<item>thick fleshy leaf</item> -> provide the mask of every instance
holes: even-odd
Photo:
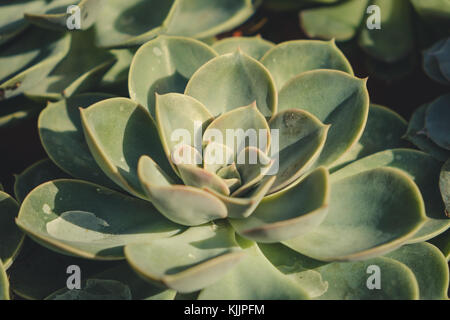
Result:
[[[447,215],[450,215],[450,159],[446,161],[446,162],[443,166],[440,173],[439,182],[439,186],[443,201],[446,208],[446,211]]]
[[[450,59],[449,55],[450,49],[450,38],[439,41],[430,48],[424,52],[424,69],[428,76],[434,80],[441,83],[445,85],[450,83]]]
[[[271,156],[274,160],[274,164],[272,170],[276,175],[276,179],[269,192],[275,192],[282,189],[299,178],[318,158],[324,147],[329,129],[330,125],[325,125],[313,115],[306,111],[295,109],[288,109],[278,113],[268,122],[273,135],[273,130],[277,130],[278,138],[278,145],[279,153],[274,148],[274,144],[272,145]]]
[[[214,143],[223,144],[233,151],[235,158],[246,147],[255,147],[264,152],[268,151],[270,144],[270,131],[269,126],[263,114],[258,110],[257,105],[254,103],[244,107],[239,107],[223,114],[212,121],[206,129],[203,135],[203,143]],[[224,160],[227,155],[223,154]]]
[[[0,100],[11,98],[32,89],[36,86],[45,83],[44,79],[67,54],[70,47],[70,35],[63,36],[59,33],[50,33],[47,31],[37,30],[33,30],[24,34],[20,37],[21,41],[16,41],[0,54],[0,62],[2,66],[2,71],[0,71]]]
[[[404,264],[412,270],[417,280],[419,286],[420,298],[422,300],[447,300],[447,292],[449,285],[449,271],[447,261],[441,252],[437,248],[430,244],[426,243],[419,243],[415,244],[404,246],[393,252],[385,256],[394,259]]]
[[[45,159],[37,162],[32,165],[26,169],[19,175],[15,176],[14,193],[17,200],[20,203],[25,199],[26,195],[36,187],[45,182],[57,179],[68,178],[70,177],[60,169],[49,159]]]
[[[128,263],[120,263],[120,264],[99,273],[93,275],[83,282],[81,290],[71,290],[64,288],[56,291],[46,298],[46,300],[119,300],[126,300],[130,299],[137,300],[173,300],[176,294],[174,290],[167,290],[154,286],[143,280],[129,267]]]
[[[385,1],[387,0],[373,0],[372,4],[378,6],[380,13],[380,19],[381,29],[370,29],[365,27],[361,28],[361,32],[358,41],[360,46],[370,55],[379,60],[389,63],[393,63],[406,57],[413,49],[415,45],[413,18],[412,14],[413,12],[409,0]]]
[[[141,47],[136,53],[131,64],[129,76],[129,92],[132,99],[148,109],[153,117],[155,116],[155,94],[178,93],[183,93],[187,83],[196,70],[217,55],[210,47],[203,43],[194,39],[179,37],[161,36],[154,40],[150,41]]]
[[[139,178],[147,195],[159,212],[172,221],[184,225],[191,226],[200,225],[216,219],[224,219],[227,215],[227,209],[223,203],[218,199],[204,190],[189,186],[179,185],[173,185],[171,180],[151,158],[145,156],[140,159],[138,171]]]
[[[447,231],[440,235],[430,240],[430,242],[439,248],[446,258],[448,262],[449,260],[450,262],[450,230],[447,230]]]
[[[448,94],[440,97],[429,105],[426,112],[425,125],[425,129],[427,134],[430,139],[440,147],[450,151],[450,94]]]
[[[247,147],[237,155],[236,165],[236,169],[239,174],[238,176],[241,181],[241,185],[238,189],[233,192],[232,196],[237,197],[241,195],[244,195],[267,175],[268,175],[273,162],[264,152],[259,149],[255,147]],[[230,169],[234,167],[231,165]]]
[[[395,260],[384,257],[373,258],[364,261],[324,263],[304,256],[280,244],[260,245],[263,252],[273,265],[285,274],[295,279],[308,293],[313,298],[319,300],[408,300],[419,298],[419,288],[413,272],[405,265]],[[368,284],[374,266],[379,268],[381,275],[380,280],[381,290],[370,290]]]
[[[375,154],[359,160],[333,173],[331,177],[332,181],[336,181],[359,173],[377,168],[386,167],[396,168],[402,170],[410,176],[419,188],[424,201],[427,218],[426,222],[421,228],[408,242],[420,242],[425,241],[443,232],[450,227],[450,220],[445,215],[445,209],[439,196],[438,182],[441,163],[434,159],[429,155],[419,151],[411,149],[394,149],[381,152]]]
[[[285,84],[295,77],[304,72],[319,69],[333,69],[342,71],[353,75],[352,67],[344,55],[336,45],[334,41],[329,42],[313,40],[298,40],[281,43],[265,54],[261,61],[268,69],[272,75],[276,84],[278,91],[282,89]]]
[[[238,48],[248,55],[258,60],[262,58],[266,52],[273,48],[275,44],[260,37],[256,36],[257,37],[234,37],[226,38],[216,42],[212,46],[212,48],[221,55],[235,52]]]
[[[189,81],[186,88],[185,93],[197,99],[204,104],[214,117],[236,108],[248,105],[256,101],[256,105],[264,116],[269,117],[276,112],[277,104],[277,95],[274,82],[268,70],[259,62],[253,58],[245,54],[240,50],[230,54],[223,55],[213,59],[198,69]]]
[[[139,197],[145,198],[145,193],[141,186],[137,173],[138,160],[143,155],[149,155],[158,162],[165,172],[171,173],[171,170],[161,145],[155,124],[145,109],[131,100],[123,98],[112,98],[97,103],[86,109],[80,109],[82,123],[87,143],[94,158],[107,176],[125,190]]]
[[[324,168],[318,168],[296,185],[272,195],[265,197],[251,216],[245,219],[233,219],[230,221],[234,228],[241,236],[260,242],[277,242],[286,240],[300,236],[314,230],[325,218],[328,211],[329,192],[328,181],[328,171]]]
[[[205,188],[209,188],[225,195],[229,195],[230,191],[227,185],[224,180],[217,175],[197,166],[193,165],[185,165],[181,164],[177,166],[180,173],[180,175],[185,185],[190,186],[196,187],[201,189]]]
[[[224,203],[227,209],[228,217],[233,218],[239,219],[246,218],[252,214],[259,204],[263,198],[268,192],[275,180],[275,176],[267,176],[252,190],[243,197],[239,198],[235,197],[229,197],[216,192],[213,190],[207,188],[205,190],[213,195]]]
[[[283,242],[289,247],[312,258],[324,261],[337,261],[360,260],[377,256],[393,250],[405,243],[417,232],[426,220],[424,204],[419,189],[409,177],[401,170],[390,168],[378,168],[334,181],[332,179],[329,213],[321,225],[311,232],[303,236]]]
[[[344,154],[358,141],[362,134],[367,120],[369,108],[369,96],[366,87],[366,79],[359,79],[340,71],[328,70],[317,70],[304,73],[294,79],[284,86],[279,95],[279,111],[293,108],[302,109],[311,113],[316,116],[319,120],[326,124],[331,124],[325,145],[316,165],[330,165]]]
[[[19,205],[12,197],[0,190],[0,263],[3,263],[3,267],[6,269],[12,264],[17,255],[24,240],[24,236],[20,229],[15,225],[14,220],[16,218],[19,211]]]
[[[10,269],[9,273],[11,281],[11,290],[17,295],[25,299],[32,300],[42,300],[55,291],[63,287],[67,287],[67,280],[70,275],[67,272],[68,267],[74,265],[80,267],[82,279],[89,278],[93,275],[98,273],[115,265],[118,262],[95,261],[63,255],[48,249],[34,242],[30,239],[26,237],[24,245],[16,261]]]
[[[44,105],[35,101],[30,100],[23,95],[19,95],[8,99],[1,102],[0,111],[0,128],[9,128],[14,126],[25,120],[37,115],[44,107]]]
[[[59,99],[63,97],[69,97],[75,94],[88,91],[98,84],[103,76],[112,66],[116,61],[115,57],[107,51],[94,46],[94,34],[91,28],[90,30],[70,33],[71,37],[70,51],[67,54],[50,73],[45,81],[41,81],[38,85],[25,91],[28,96],[39,98],[52,99]]]
[[[81,122],[79,108],[86,108],[95,103],[112,97],[111,95],[103,94],[81,94],[48,105],[41,113],[39,117],[38,124],[39,132],[43,147],[51,159],[55,163],[66,172],[74,177],[93,182],[110,187],[116,186],[102,171],[94,159],[89,149],[85,139]]]
[[[178,146],[182,144],[194,147],[200,152],[202,149],[202,136],[204,128],[209,124],[213,117],[203,105],[192,97],[180,94],[171,93],[164,95],[157,95],[155,113],[158,130],[166,156],[172,164],[172,156]]]
[[[67,6],[62,6],[58,9],[61,9],[48,14],[35,14],[25,13],[25,18],[32,23],[40,27],[66,31],[68,27],[68,19],[70,16],[71,12],[68,12]],[[102,5],[105,0],[81,0],[77,5],[80,12],[80,29],[85,30],[92,26],[96,19],[98,14],[100,14]]]
[[[210,286],[203,289],[198,297],[199,300],[300,300],[309,299],[309,297],[305,290],[291,278],[284,275],[273,266],[265,257],[257,246],[254,245],[244,250],[246,255],[239,264],[218,281]]]
[[[230,0],[226,2],[219,0],[171,0],[167,1],[153,0],[133,0],[129,1],[115,0],[107,0],[101,14],[97,19],[96,28],[98,44],[103,47],[117,47],[132,46],[144,43],[161,34],[188,36],[201,39],[210,37],[233,28],[244,22],[254,11],[254,4],[249,0]]]
[[[219,172],[222,168],[224,170],[220,176],[225,179],[228,178],[241,178],[238,172],[236,176],[235,174],[232,174],[234,170],[228,166],[233,164],[235,156],[234,151],[225,145],[220,143],[214,142],[209,142],[203,151],[203,165],[204,169],[209,171],[215,173],[219,174]]]
[[[429,138],[426,133],[425,128],[425,120],[427,109],[429,106],[429,104],[425,104],[417,109],[413,114],[410,120],[407,132],[405,138],[407,139],[415,145],[420,149],[430,154],[437,159],[441,161],[446,161],[450,156],[450,152],[440,147]]]
[[[367,7],[368,5],[368,0],[350,0],[337,4],[338,5],[303,10],[300,15],[301,26],[309,37],[316,37],[326,39],[332,39],[334,38],[339,41],[347,41],[354,37],[359,29]]]
[[[62,253],[93,259],[104,260],[112,260],[123,259],[123,248],[127,243],[145,242],[158,238],[168,237],[180,231],[182,227],[174,224],[163,218],[153,206],[148,202],[126,196],[120,193],[86,182],[74,180],[57,180],[43,184],[33,190],[23,202],[19,215],[15,222],[34,240],[45,246]]]
[[[366,126],[362,136],[358,142],[335,163],[332,172],[354,161],[375,153],[389,149],[405,147],[409,146],[408,142],[403,139],[407,129],[407,122],[399,115],[393,111],[385,107],[373,104],[371,104]]]
[[[0,262],[0,300],[9,300],[9,282],[8,277],[6,273],[5,269],[1,261]]]
[[[248,0],[229,0],[225,2],[220,0],[177,0],[163,26],[164,32],[171,35],[182,35],[201,39],[210,37],[228,30],[243,23],[253,14],[256,1]]]
[[[125,252],[127,260],[135,271],[150,282],[159,283],[180,292],[193,292],[210,285],[219,280],[243,258],[244,253],[235,240],[233,230],[226,225],[220,225],[211,224],[203,226],[191,228],[181,234],[163,241],[156,240],[149,243],[133,244],[126,247]]]

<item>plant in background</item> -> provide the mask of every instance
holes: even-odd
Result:
[[[411,118],[406,136],[406,138],[420,149],[428,153],[435,158],[443,163],[439,180],[439,185],[443,200],[445,204],[447,215],[449,215],[450,209],[450,125],[450,92],[418,108],[414,113]],[[424,69],[428,76],[439,83],[446,85],[450,85],[450,38],[439,41],[424,52]],[[450,253],[450,232],[447,232],[435,239],[434,243],[438,245],[448,257]]]
[[[367,60],[368,67],[379,76],[387,75],[397,78],[399,73],[405,74],[413,66],[418,54],[418,49],[426,47],[443,36],[450,36],[450,3],[445,0],[400,0],[396,1],[384,0],[289,0],[278,4],[288,3],[302,7],[300,14],[301,27],[310,38],[335,39],[339,42],[345,42],[355,39],[361,49],[372,58]],[[379,8],[381,29],[371,29],[367,27],[367,20],[371,21],[375,11],[367,9],[374,5]],[[267,1],[273,6],[277,6],[278,2]],[[396,68],[394,72],[388,69]]]
[[[86,0],[78,1],[80,30],[68,32],[68,20],[73,18],[67,8],[74,4],[74,0],[30,0],[24,1],[6,0],[1,4],[0,23],[0,99],[0,126],[10,125],[39,112],[48,100],[55,101],[78,93],[95,90],[121,93],[126,84],[128,70],[135,47],[161,34],[181,35],[204,39],[215,36],[240,24],[253,14],[255,5],[251,0],[232,0],[225,2],[218,0],[134,0],[130,1],[112,0]]]
[[[134,55],[129,74],[129,99],[91,93],[74,96],[49,105],[42,111],[39,120],[40,137],[50,159],[34,164],[16,179],[15,194],[21,205],[16,223],[27,235],[43,247],[27,244],[9,272],[13,292],[27,298],[72,299],[105,298],[154,299],[446,299],[448,286],[448,261],[437,248],[425,242],[448,229],[450,222],[445,216],[437,181],[440,163],[425,153],[404,148],[405,121],[387,108],[370,104],[365,79],[354,78],[351,66],[333,42],[311,41],[293,41],[275,45],[259,38],[236,38],[219,41],[211,47],[200,41],[184,37],[160,36],[144,44]],[[263,137],[278,142],[278,152],[274,155],[270,143],[249,145],[246,136],[235,136],[232,143],[216,139],[228,129],[256,130],[264,133],[278,132],[278,137]],[[83,269],[83,290],[65,290],[67,266],[74,264]],[[375,265],[381,269],[381,290],[372,290],[367,286],[368,268]],[[201,143],[173,140],[174,133],[182,128]],[[203,155],[199,165],[174,161],[173,152],[193,158]],[[0,245],[14,252],[20,244],[1,241]],[[259,162],[237,161],[240,156],[249,160],[251,151],[258,155]],[[265,175],[266,171],[277,160],[278,169],[275,175]],[[218,162],[217,153],[230,156]]]

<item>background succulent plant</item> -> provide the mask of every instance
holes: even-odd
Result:
[[[182,35],[205,39],[226,31],[240,24],[251,16],[258,1],[244,0],[231,0],[226,2],[214,0],[197,0],[193,1],[179,0],[135,0],[131,1],[109,0],[84,0],[80,1],[64,0],[34,0],[20,1],[8,0],[1,3],[0,44],[0,100],[2,104],[0,111],[0,126],[10,125],[38,112],[44,107],[47,100],[55,101],[79,93],[94,90],[120,92],[122,85],[127,80],[127,72],[134,52],[132,48],[161,34]],[[67,22],[69,16],[68,7],[76,3],[80,9],[81,29],[68,32]]]
[[[293,41],[275,45],[259,38],[238,38],[216,42],[212,47],[196,39],[163,35],[146,43],[134,54],[129,75],[129,98],[112,97],[108,94],[92,93],[76,95],[48,105],[39,116],[39,128],[41,139],[50,159],[35,164],[17,178],[15,190],[21,206],[16,223],[40,247],[28,242],[10,272],[13,291],[26,298],[73,298],[171,299],[178,298],[221,299],[446,299],[448,286],[447,257],[433,245],[424,242],[444,232],[450,225],[446,217],[438,186],[440,162],[422,152],[406,148],[403,139],[407,124],[401,117],[383,106],[370,105],[365,79],[356,78],[348,61],[332,41]],[[267,162],[250,165],[237,163],[238,150],[207,136],[212,129],[221,132],[232,128],[251,129],[279,129],[279,152],[274,156],[269,145],[257,144],[259,153]],[[80,265],[85,275],[84,290],[73,292],[65,290],[65,268],[70,264]],[[199,132],[192,129],[195,121],[202,123],[201,149],[195,144],[177,146],[170,138],[175,129],[185,129],[196,138]],[[382,290],[370,290],[366,287],[367,267],[377,264],[383,271]],[[200,166],[172,161],[174,149],[190,154],[204,153]],[[230,162],[208,163],[208,151],[214,146],[231,152]],[[262,175],[260,168],[278,160],[279,169],[276,175]],[[11,253],[18,245],[1,241]]]
[[[301,27],[310,38],[333,39],[342,43],[355,39],[359,46],[370,58],[366,62],[371,72],[381,77],[398,78],[400,74],[411,73],[414,69],[415,62],[419,57],[419,50],[427,47],[435,41],[450,34],[450,3],[445,0],[401,0],[397,1],[379,0],[289,0],[285,1],[266,1],[269,7],[290,10],[301,9],[300,16]],[[370,30],[366,25],[366,20],[374,11],[367,12],[370,5],[376,5],[380,8],[381,29]]]

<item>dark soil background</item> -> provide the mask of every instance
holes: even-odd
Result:
[[[419,59],[413,73],[402,79],[393,81],[378,80],[367,69],[364,56],[361,52],[352,50],[348,53],[344,46],[344,50],[354,69],[356,76],[363,78],[369,77],[368,86],[372,102],[386,106],[396,111],[408,120],[415,109],[424,103],[429,102],[449,90],[447,88],[435,83],[426,76],[422,70]],[[4,186],[7,192],[12,193],[14,178],[13,174],[19,174],[27,167],[37,161],[47,157],[40,143],[37,127],[37,118],[34,117],[13,128],[0,130],[0,162],[0,181]],[[221,36],[243,35],[248,36],[259,34],[264,38],[277,43],[284,41],[307,38],[299,27],[298,12],[283,13],[267,11],[262,7],[249,21],[242,26]]]

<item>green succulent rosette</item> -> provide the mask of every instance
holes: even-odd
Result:
[[[425,242],[445,232],[450,226],[436,181],[441,163],[424,152],[405,148],[406,121],[387,108],[370,103],[365,79],[356,78],[346,58],[333,42],[302,40],[275,45],[259,38],[238,38],[222,40],[211,46],[191,38],[164,35],[148,42],[138,49],[132,60],[129,76],[129,98],[90,93],[78,95],[48,105],[40,114],[39,131],[43,145],[50,159],[37,164],[18,177],[15,190],[22,204],[15,223],[39,246],[32,251],[37,257],[20,256],[11,269],[11,287],[16,294],[35,299],[447,299],[448,280],[447,257],[437,247]],[[60,275],[70,264],[80,265],[85,275],[82,290],[65,290],[65,278]],[[367,273],[375,265],[381,270],[381,290],[370,290]],[[244,132],[222,140],[231,130]]]
[[[361,49],[374,60],[369,60],[369,65],[377,71],[387,67],[383,64],[399,63],[400,69],[409,68],[407,58],[417,52],[417,48],[422,48],[443,36],[448,36],[450,32],[450,3],[445,0],[400,0],[396,1],[384,0],[293,0],[275,1],[267,0],[267,5],[271,8],[276,8],[288,10],[300,9],[300,19],[301,27],[310,38],[335,39],[339,42],[344,42],[355,39]],[[365,24],[374,22],[371,16],[379,13],[380,28],[369,29]]]
[[[126,86],[128,70],[135,50],[133,48],[161,34],[188,36],[201,39],[206,39],[233,28],[242,23],[252,15],[259,1],[247,0],[232,0],[224,2],[219,0],[135,0],[131,1],[111,0],[26,0],[22,1],[6,0],[0,5],[0,63],[3,67],[0,71],[0,127],[10,126],[41,111],[47,101],[57,101],[80,93],[96,91],[119,92]]]

